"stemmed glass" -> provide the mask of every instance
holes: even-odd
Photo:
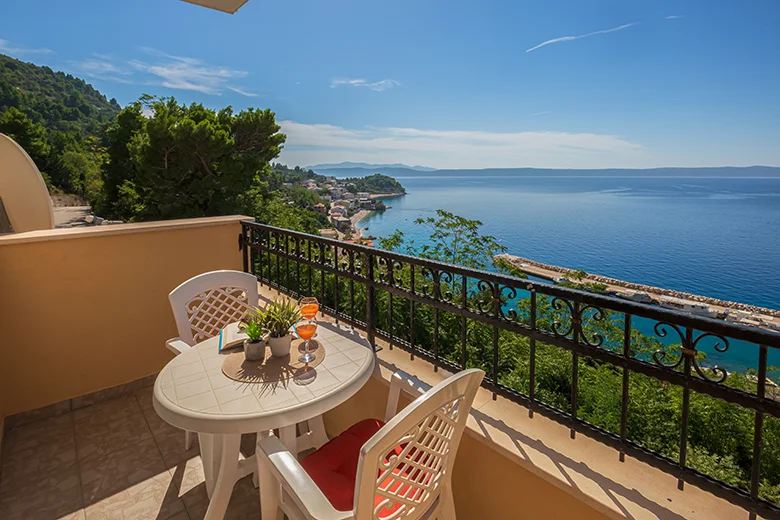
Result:
[[[300,362],[308,364],[316,359],[314,351],[310,350],[311,338],[315,335],[317,328],[317,324],[314,319],[319,308],[319,304],[316,298],[312,297],[304,297],[300,303],[301,307],[300,312],[305,321],[296,327],[297,334],[304,340],[303,354],[299,359]]]

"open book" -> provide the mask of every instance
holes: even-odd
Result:
[[[219,350],[220,352],[224,350],[240,346],[243,346],[243,342],[247,339],[247,335],[238,329],[238,323],[231,323],[221,330],[219,336]]]

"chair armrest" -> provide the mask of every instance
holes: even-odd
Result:
[[[403,371],[399,370],[392,375],[384,421],[386,423],[390,421],[397,413],[400,394],[402,390],[414,399],[422,395],[430,389],[430,385]]]
[[[172,352],[176,355],[178,355],[192,348],[189,344],[185,343],[184,341],[177,337],[166,340],[166,347]]]
[[[354,518],[352,511],[339,511],[334,508],[316,484],[301,466],[294,455],[290,453],[281,441],[276,436],[270,436],[258,441],[256,454],[259,464],[264,464],[282,485],[284,491],[288,493],[298,506],[308,517],[320,520],[348,520]]]

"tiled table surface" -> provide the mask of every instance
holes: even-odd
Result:
[[[350,328],[322,322],[315,337],[323,346],[326,353],[324,361],[306,373],[297,372],[295,376],[282,381],[259,383],[247,383],[234,381],[223,374],[221,368],[227,353],[217,352],[218,338],[211,338],[176,357],[163,369],[158,378],[159,391],[157,395],[160,414],[175,425],[195,431],[215,433],[231,433],[227,431],[208,430],[214,421],[248,420],[249,416],[259,418],[253,428],[243,428],[243,433],[285,426],[277,420],[280,415],[288,416],[296,409],[305,408],[342,391],[357,390],[368,376],[373,366],[373,354],[369,341]],[[180,422],[185,419],[202,418],[201,426]],[[299,356],[295,341],[292,355]],[[266,426],[261,417],[269,417]]]

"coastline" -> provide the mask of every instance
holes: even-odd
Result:
[[[623,293],[627,290],[645,292],[652,296],[667,296],[709,304],[717,310],[742,310],[776,318],[780,316],[780,310],[771,309],[762,307],[689,293],[630,282],[588,273],[583,281],[606,284],[610,290]],[[527,274],[554,281],[562,275],[576,272],[576,270],[542,263],[515,255],[501,254],[495,258],[503,258],[519,269]]]
[[[355,227],[362,220],[369,216],[374,210],[361,209],[352,216],[351,219],[352,226]]]
[[[389,193],[371,194],[370,197],[371,200],[382,198],[388,198],[402,196],[407,194],[404,192],[397,192],[395,193]]]
[[[359,222],[369,216],[373,211],[373,210],[362,209],[357,212],[350,218],[351,222],[351,225],[354,230],[353,236],[357,241],[362,237],[362,233],[360,229],[357,225]]]

